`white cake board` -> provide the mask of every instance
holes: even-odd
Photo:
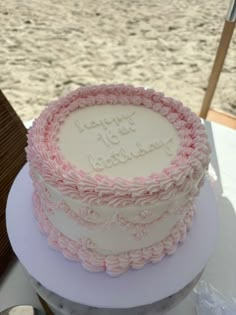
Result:
[[[127,308],[154,303],[177,292],[189,283],[202,271],[214,249],[218,233],[218,214],[216,201],[210,185],[206,182],[197,201],[197,211],[192,228],[188,233],[186,241],[181,244],[174,255],[165,257],[159,264],[147,264],[142,270],[131,270],[119,277],[113,279],[104,273],[92,273],[85,271],[79,263],[70,261],[64,258],[62,254],[48,247],[46,237],[40,233],[32,209],[32,196],[33,188],[29,173],[29,168],[26,163],[16,178],[10,192],[6,210],[8,234],[14,251],[21,262],[30,274],[46,288],[71,301],[91,306],[106,308]]]

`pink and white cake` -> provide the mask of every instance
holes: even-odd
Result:
[[[191,225],[195,211],[194,200],[204,180],[210,157],[210,149],[204,128],[197,116],[179,102],[152,90],[123,85],[102,85],[80,88],[48,106],[34,123],[28,135],[27,155],[34,187],[34,210],[41,229],[47,236],[49,245],[62,252],[66,258],[80,262],[86,269],[93,272],[104,271],[114,277],[131,268],[140,269],[148,262],[157,263],[165,256],[175,252],[179,243],[184,241],[187,231]]]

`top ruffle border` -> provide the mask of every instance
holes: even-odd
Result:
[[[31,169],[37,171],[45,181],[66,195],[91,204],[106,204],[114,206],[137,205],[147,205],[157,200],[165,200],[170,198],[180,191],[191,190],[191,186],[202,177],[210,161],[210,148],[205,130],[199,118],[180,102],[175,100],[153,90],[140,87],[136,88],[132,86],[120,84],[121,85],[102,85],[79,88],[66,96],[50,104],[34,122],[28,133],[28,146],[26,150]],[[138,106],[144,106],[159,113],[167,119],[176,128],[180,141],[179,150],[169,166],[158,173],[153,173],[148,176],[129,179],[99,175],[92,176],[65,160],[57,144],[57,135],[61,125],[71,112],[79,108],[102,104],[130,104]]]

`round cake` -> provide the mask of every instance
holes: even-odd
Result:
[[[157,263],[166,255],[174,254],[179,243],[184,241],[187,231],[191,225],[195,211],[194,200],[203,182],[210,158],[210,149],[204,127],[197,116],[179,102],[162,94],[149,89],[124,85],[100,85],[80,88],[48,106],[34,122],[28,134],[27,156],[34,187],[33,201],[35,214],[42,232],[47,235],[49,245],[62,252],[66,258],[78,261],[90,272],[105,271],[112,276],[116,276],[131,268],[140,269],[148,262]]]

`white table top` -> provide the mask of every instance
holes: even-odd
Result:
[[[220,211],[220,234],[216,249],[209,262],[204,272],[202,279],[214,286],[219,291],[228,297],[236,297],[236,284],[235,280],[236,272],[236,232],[236,168],[234,163],[236,155],[236,131],[214,123],[205,122],[205,124],[211,145],[213,150],[212,155],[212,165],[215,170],[218,180],[214,183],[213,187],[216,194]],[[42,309],[36,295],[31,287],[29,280],[21,265],[17,262],[9,271],[7,275],[2,280],[0,286],[0,311],[10,306],[18,304],[30,304]],[[185,314],[192,315],[196,315],[193,302],[190,295],[174,309],[166,314],[169,315],[181,315]]]

